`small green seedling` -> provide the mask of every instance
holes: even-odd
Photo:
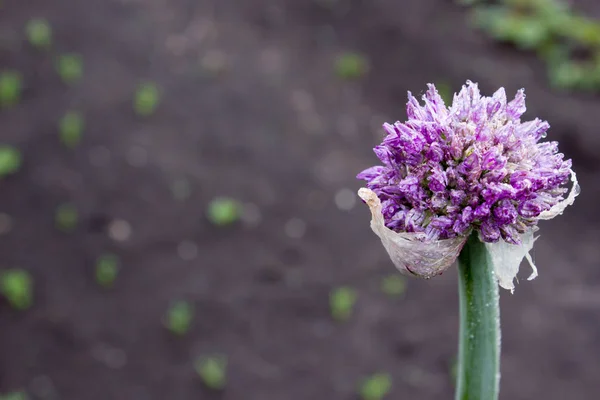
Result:
[[[110,254],[105,254],[98,258],[96,262],[96,266],[95,271],[96,282],[101,286],[107,288],[112,287],[117,276],[119,271],[119,259],[116,255]]]
[[[347,320],[351,317],[357,297],[356,291],[354,289],[347,287],[341,287],[333,290],[330,294],[330,311],[333,318],[337,321],[343,322]]]
[[[0,74],[0,106],[4,107],[8,107],[16,105],[19,102],[22,89],[22,78],[20,73],[16,71],[5,71]]]
[[[202,357],[196,361],[195,368],[205,386],[214,390],[221,390],[225,388],[226,382],[227,359],[223,356],[212,356],[210,357]]]
[[[80,143],[82,134],[84,127],[84,119],[82,115],[78,112],[74,111],[68,111],[61,119],[59,125],[59,133],[61,142],[68,148],[74,148]]]
[[[31,276],[27,271],[20,269],[11,269],[9,270],[0,271],[0,291],[14,309],[23,310],[30,308],[33,303],[33,284]]]
[[[69,232],[73,231],[76,227],[78,222],[78,214],[77,210],[73,205],[69,204],[63,204],[58,207],[55,214],[55,219],[56,227],[60,230],[64,232]]]
[[[237,201],[233,199],[225,197],[219,197],[212,200],[208,206],[207,215],[210,222],[218,226],[222,226],[231,225],[239,219],[241,211],[241,207]]]
[[[357,53],[344,53],[337,58],[335,65],[335,71],[337,76],[343,79],[352,80],[360,78],[368,72],[368,62],[365,57]]]
[[[17,391],[19,392],[12,392],[1,395],[0,396],[0,400],[25,400],[29,399],[25,392],[21,391]]]
[[[56,61],[56,69],[62,80],[67,84],[73,84],[77,82],[82,78],[83,74],[83,60],[81,56],[77,54],[66,54],[58,57]]]
[[[193,309],[192,305],[184,301],[177,301],[170,307],[167,313],[165,323],[166,326],[170,332],[176,335],[182,336],[188,332],[193,318]]]
[[[146,82],[139,86],[135,95],[134,104],[134,108],[137,114],[141,116],[148,116],[154,113],[158,105],[159,101],[160,94],[158,86],[155,84],[150,82]]]
[[[52,29],[48,21],[44,19],[40,19],[36,18],[31,20],[27,22],[25,29],[27,38],[31,45],[35,47],[40,48],[46,49],[50,47],[52,43]]]
[[[384,398],[389,392],[391,390],[392,382],[390,375],[386,373],[377,373],[365,379],[361,385],[360,390],[360,395],[363,400],[380,400]]]
[[[20,152],[16,149],[10,146],[0,146],[0,178],[1,178],[14,173],[18,171],[21,165],[21,156]]]
[[[381,290],[387,295],[391,297],[396,297],[401,295],[405,292],[406,286],[406,282],[404,278],[398,274],[393,274],[382,279],[381,286]]]

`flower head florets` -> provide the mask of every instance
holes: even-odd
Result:
[[[571,162],[558,152],[557,142],[539,142],[546,134],[550,124],[537,118],[531,121],[521,122],[520,118],[526,109],[524,90],[519,90],[512,101],[508,102],[503,87],[489,97],[481,96],[477,84],[468,81],[459,93],[455,95],[451,106],[447,108],[434,85],[430,84],[421,104],[409,93],[407,107],[408,120],[403,123],[383,124],[388,136],[373,150],[384,165],[372,167],[358,174],[357,178],[367,181],[367,187],[375,192],[381,201],[383,218],[386,227],[396,232],[412,232],[419,241],[433,241],[467,236],[473,229],[478,230],[480,239],[485,242],[496,242],[502,239],[511,244],[520,244],[520,236],[536,225],[539,217],[564,199],[571,170]]]

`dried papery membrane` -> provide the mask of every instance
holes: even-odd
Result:
[[[551,219],[557,216],[562,214],[566,208],[574,203],[575,199],[580,193],[581,190],[577,180],[575,172],[571,169],[571,181],[573,184],[570,192],[567,198],[553,206],[551,209],[543,212],[539,215],[538,219],[547,220]]]
[[[442,273],[454,263],[466,241],[467,237],[461,237],[425,242],[419,241],[414,233],[394,232],[385,226],[382,211],[381,201],[374,192],[366,188],[361,188],[357,193],[368,205],[372,214],[371,225],[372,230],[381,240],[393,263],[399,271],[405,274],[427,279]]]
[[[519,267],[523,259],[526,258],[532,268],[532,272],[528,279],[529,280],[536,278],[538,274],[537,269],[529,253],[532,248],[535,241],[534,233],[538,228],[534,228],[520,236],[521,244],[519,245],[510,244],[501,239],[501,240],[495,243],[485,243],[486,247],[490,255],[492,262],[494,271],[499,285],[503,288],[514,292],[514,280],[519,270]]]

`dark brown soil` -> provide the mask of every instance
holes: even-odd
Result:
[[[32,272],[35,282],[35,306],[21,313],[0,301],[0,393],[25,388],[32,399],[95,400],[279,399],[302,400],[355,399],[359,379],[380,370],[393,376],[392,399],[450,399],[454,388],[449,372],[457,342],[457,296],[454,270],[429,282],[411,280],[403,298],[390,300],[379,289],[380,279],[394,271],[380,243],[370,230],[368,210],[361,204],[342,212],[333,200],[338,190],[359,188],[355,173],[376,162],[370,148],[380,139],[382,122],[403,119],[406,90],[421,93],[427,82],[447,81],[456,88],[467,79],[478,81],[487,93],[501,85],[511,92],[526,86],[530,115],[549,119],[553,127],[549,138],[561,141],[562,150],[573,159],[584,192],[563,217],[544,224],[534,254],[541,276],[530,283],[524,270],[516,294],[502,293],[503,333],[502,400],[598,399],[600,395],[600,242],[599,217],[600,102],[597,97],[553,92],[547,86],[543,65],[532,56],[493,44],[468,26],[466,10],[446,0],[240,1],[154,0],[4,0],[0,10],[0,68],[19,68],[27,85],[20,105],[0,112],[0,141],[20,147],[24,158],[23,169],[0,183],[0,212],[12,216],[13,229],[0,237],[0,267],[20,267]],[[260,223],[242,222],[227,228],[211,226],[204,214],[209,200],[224,194],[259,207]],[[229,357],[228,385],[222,394],[206,390],[192,367],[195,357],[221,352]],[[175,339],[160,323],[166,309],[175,298],[191,301],[197,314],[191,330],[185,338]],[[69,108],[81,109],[87,118],[83,144],[73,152],[58,143],[56,121]],[[335,77],[331,65],[342,51],[361,51],[370,58],[370,74],[351,84]],[[333,323],[328,311],[329,290],[342,284],[357,288],[359,296],[354,315],[347,323]],[[62,84],[54,70],[51,53],[80,52],[86,62],[83,82],[71,88]],[[163,88],[160,108],[149,118],[136,117],[131,105],[137,83],[153,79]],[[32,17],[48,18],[54,28],[54,50],[45,53],[34,49],[24,40],[23,25]],[[100,288],[94,280],[94,260],[104,252],[118,253],[124,265],[112,291]],[[80,224],[73,234],[58,232],[53,221],[56,205],[72,202],[80,212]],[[109,231],[113,220],[125,220],[133,229],[127,241],[110,239]],[[181,178],[190,181],[192,191],[188,200],[175,200],[170,187]],[[595,0],[582,5],[598,12]]]

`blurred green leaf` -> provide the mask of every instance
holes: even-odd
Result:
[[[72,84],[82,79],[83,73],[83,60],[81,56],[77,54],[65,54],[58,57],[56,63],[56,69],[59,75],[64,82],[68,84]]]
[[[362,384],[360,390],[360,395],[363,400],[380,400],[384,398],[389,392],[391,390],[392,384],[391,376],[386,373],[377,373],[365,379]]]
[[[401,295],[405,293],[406,287],[406,283],[405,278],[398,274],[393,274],[382,279],[381,290],[387,295],[392,297],[396,297]]]
[[[340,287],[331,291],[330,296],[330,311],[333,318],[338,321],[342,322],[347,320],[352,316],[354,305],[357,299],[357,294],[355,290],[349,287]]]
[[[241,207],[237,201],[233,199],[225,197],[219,197],[212,200],[208,206],[207,215],[210,222],[218,226],[223,226],[232,224],[238,220],[240,216]]]
[[[343,53],[337,59],[335,65],[335,71],[337,76],[343,79],[352,80],[360,78],[366,74],[368,70],[368,60],[363,55],[356,53]]]
[[[99,285],[105,287],[105,288],[112,287],[118,275],[119,269],[119,259],[116,255],[110,254],[105,254],[97,259],[95,271],[96,281]]]
[[[176,301],[169,309],[166,316],[166,325],[171,333],[182,336],[188,332],[193,318],[193,309],[192,305],[184,301]]]
[[[14,173],[18,171],[21,165],[21,154],[16,148],[9,146],[4,145],[0,145],[0,178]]]
[[[25,28],[27,38],[31,45],[38,48],[49,48],[52,43],[52,29],[48,21],[40,18],[36,18],[28,21]]]
[[[74,111],[69,111],[64,115],[60,121],[59,126],[59,133],[61,142],[66,146],[70,148],[74,148],[80,143],[82,134],[84,127],[84,119],[82,115],[78,112]]]
[[[195,364],[195,368],[205,386],[214,390],[220,390],[224,389],[226,385],[227,359],[223,356],[213,356],[209,357],[203,357],[197,360]]]
[[[158,87],[155,83],[147,82],[143,83],[139,86],[135,95],[134,107],[137,114],[143,116],[148,116],[154,113],[159,103],[160,97],[160,92]]]
[[[29,399],[25,392],[21,391],[17,392],[11,392],[6,394],[0,395],[0,400],[25,400]]]
[[[19,102],[22,89],[22,82],[21,73],[14,71],[5,71],[0,74],[0,106],[7,107],[15,105]]]
[[[78,211],[73,205],[69,204],[63,204],[56,209],[55,218],[56,227],[60,230],[64,232],[69,232],[73,231],[76,227],[78,222]]]
[[[33,303],[33,284],[31,276],[27,271],[20,269],[11,269],[9,270],[0,271],[0,291],[13,308],[20,310],[28,309]]]

